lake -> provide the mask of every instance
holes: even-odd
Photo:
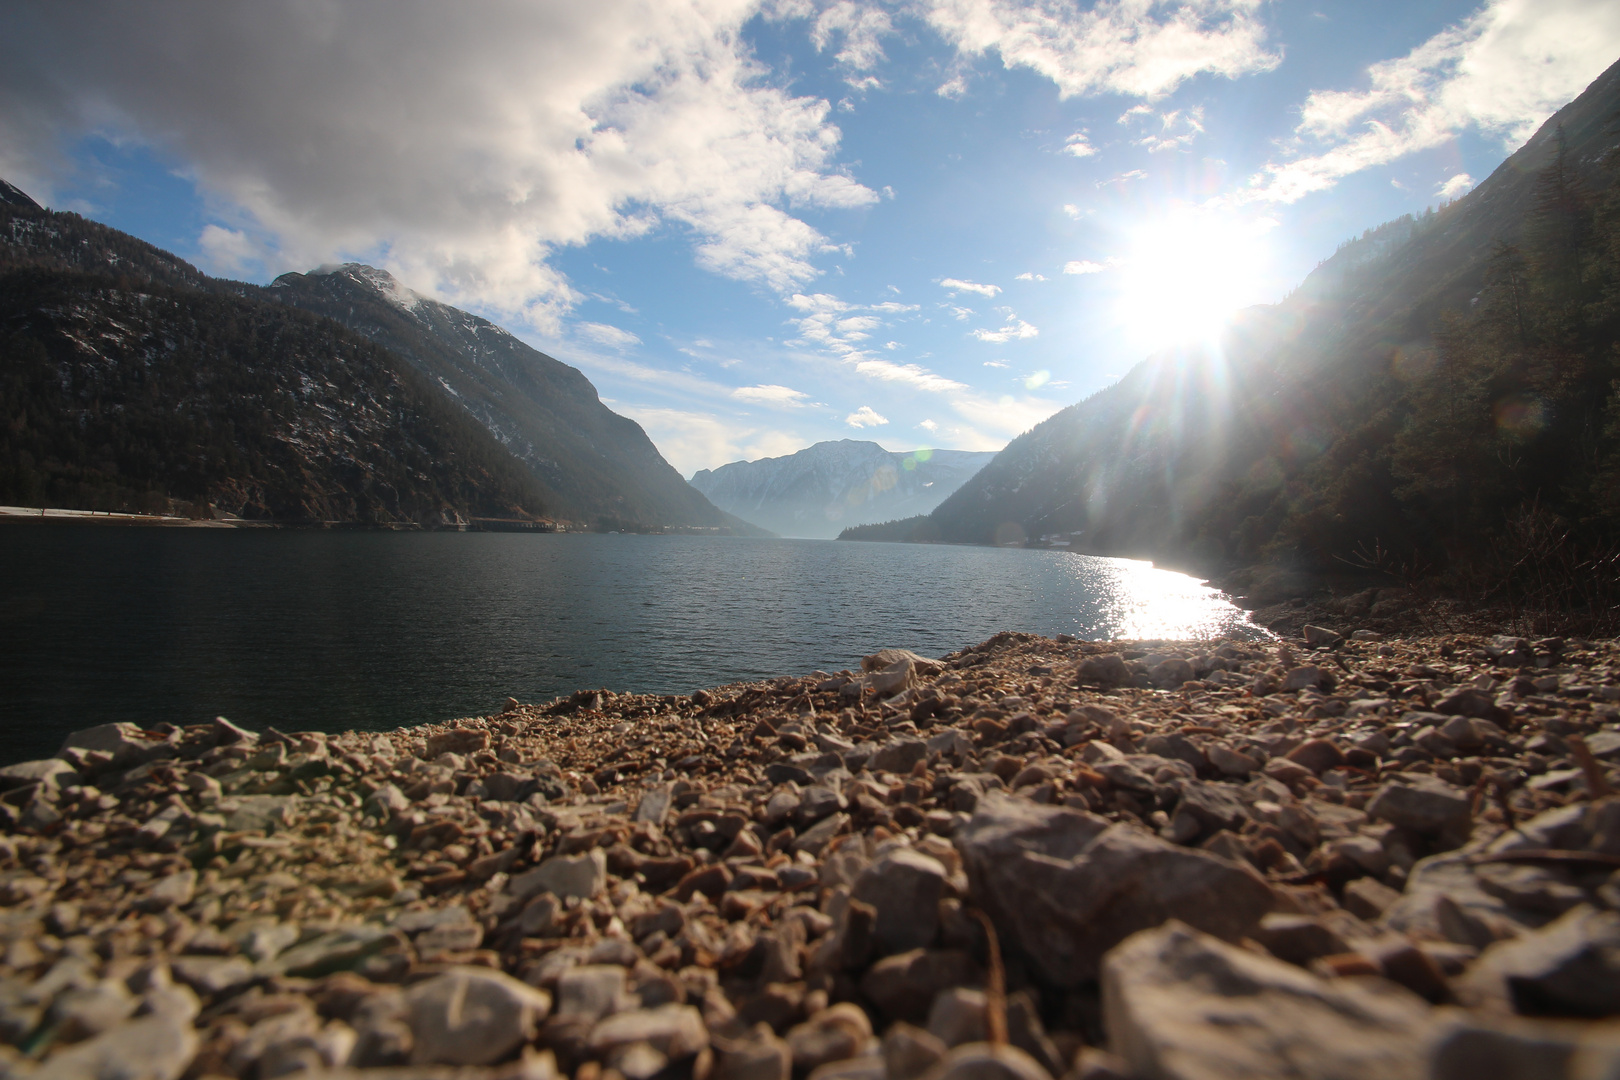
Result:
[[[1224,596],[1185,576],[1134,562],[1039,550],[673,536],[204,530],[40,524],[0,527],[0,764],[51,755],[67,731],[115,720],[188,724],[223,715],[248,726],[300,730],[380,729],[499,711],[508,695],[536,702],[584,688],[675,694],[740,680],[858,667],[860,656],[890,645],[937,657],[1006,629],[1089,638],[1262,636]]]

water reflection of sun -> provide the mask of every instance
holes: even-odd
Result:
[[[1127,639],[1182,639],[1205,640],[1223,636],[1232,628],[1231,606],[1222,600],[1220,591],[1182,573],[1156,568],[1149,562],[1121,559],[1105,559],[1112,572],[1103,588],[1102,603],[1106,619],[1116,637]]]

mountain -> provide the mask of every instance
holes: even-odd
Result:
[[[995,457],[995,453],[948,450],[920,450],[907,454],[891,453],[872,441],[845,440],[823,442],[783,457],[729,463],[714,470],[698,471],[690,484],[724,510],[754,524],[789,537],[832,538],[847,526],[927,513]]]
[[[747,534],[759,531],[719,510],[667,463],[638,424],[607,409],[583,373],[538,351],[491,322],[413,292],[382,270],[354,263],[279,276],[262,294],[274,301],[332,318],[404,359],[428,376],[533,471],[556,515],[590,523],[630,527],[651,525],[708,528]]]
[[[582,373],[530,348],[483,319],[411,293],[383,271],[354,264],[305,275],[286,275],[268,288],[211,278],[171,253],[75,214],[49,212],[7,183],[0,190],[0,309],[5,313],[0,414],[10,422],[0,473],[0,501],[100,509],[186,507],[259,519],[437,523],[458,518],[546,515],[597,528],[692,527],[744,534],[760,531],[712,506],[664,461],[638,424],[608,411]]]
[[[1283,302],[1241,313],[1219,353],[1189,349],[1150,358],[1117,383],[1025,432],[927,517],[861,531],[861,537],[983,543],[1071,542],[1078,550],[1150,558],[1201,570],[1259,565],[1316,571],[1353,565],[1410,575],[1423,567],[1454,574],[1491,565],[1506,574],[1543,541],[1594,552],[1620,539],[1620,189],[1620,68],[1617,63],[1553,118],[1474,191],[1441,209],[1391,222],[1344,245]]]
[[[334,323],[250,298],[173,287],[148,279],[17,264],[15,249],[0,243],[0,500],[15,505],[176,513],[278,521],[444,525],[470,517],[529,517],[545,512],[545,500],[532,476],[481,428],[401,360]],[[8,207],[0,207],[0,239],[18,222]]]

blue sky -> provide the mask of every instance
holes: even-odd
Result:
[[[1015,3],[1011,0],[602,0],[592,3],[265,0],[211,5],[64,1],[20,12],[0,47],[0,173],[56,208],[74,209],[178,252],[214,273],[254,280],[352,258],[387,267],[410,287],[486,315],[587,373],[611,407],[638,420],[682,473],[843,437],[871,438],[896,451],[927,445],[988,450],[1114,380],[1153,350],[1212,335],[1235,307],[1278,300],[1347,237],[1464,192],[1620,55],[1620,6],[1606,0],[1364,3],[1222,0]]]

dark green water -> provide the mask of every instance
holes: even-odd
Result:
[[[250,726],[300,730],[380,729],[499,710],[508,694],[529,702],[588,687],[673,693],[744,679],[855,667],[862,655],[889,645],[938,656],[1006,629],[1083,636],[1208,637],[1246,631],[1242,611],[1186,577],[1133,563],[1047,551],[726,538],[493,534],[176,530],[63,525],[0,526],[0,763],[48,756],[68,731],[113,720],[192,723],[220,714]]]

